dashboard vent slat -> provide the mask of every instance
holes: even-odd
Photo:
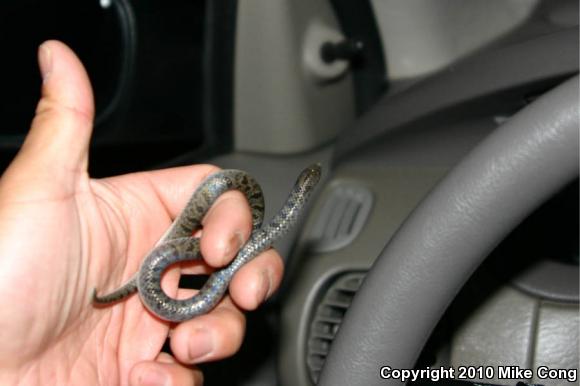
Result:
[[[321,296],[310,326],[308,337],[307,348],[306,363],[312,382],[316,384],[321,371],[333,341],[345,315],[352,301],[364,278],[365,273],[361,272],[348,272],[334,278]]]
[[[327,252],[339,249],[348,245],[356,238],[362,229],[371,211],[373,200],[373,196],[368,188],[352,183],[345,183],[337,183],[329,194],[312,231],[312,250],[315,252]]]

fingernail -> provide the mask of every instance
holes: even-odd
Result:
[[[232,256],[236,254],[242,246],[244,242],[242,232],[236,230],[229,240],[227,244],[222,257],[222,261],[224,264],[228,262]]]
[[[169,385],[169,378],[166,373],[161,371],[157,369],[148,368],[141,373],[139,377],[139,386],[162,386]]]
[[[189,349],[189,358],[191,362],[195,362],[200,361],[206,357],[211,354],[214,348],[213,339],[210,332],[204,328],[198,328],[190,338]]]
[[[257,305],[259,305],[265,301],[271,294],[272,286],[272,273],[266,269],[261,272],[261,276],[260,291],[256,295]]]
[[[48,78],[52,71],[52,54],[49,48],[45,44],[39,45],[38,54],[38,58],[41,75],[44,83]]]

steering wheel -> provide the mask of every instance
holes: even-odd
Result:
[[[398,379],[380,379],[380,367],[389,366],[394,369],[412,369],[422,349],[436,324],[468,278],[503,238],[542,203],[578,176],[579,111],[578,80],[578,75],[543,96],[512,117],[480,144],[455,167],[416,208],[378,257],[353,301],[330,350],[318,384],[323,386],[382,385],[401,385]]]

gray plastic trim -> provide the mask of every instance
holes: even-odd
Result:
[[[396,94],[385,96],[374,106],[372,110],[356,122],[356,130],[346,130],[338,140],[336,158],[340,160],[347,153],[359,148],[364,144],[374,140],[401,126],[453,106],[484,96],[534,83],[572,75],[578,72],[578,58],[579,54],[578,31],[577,27],[482,52],[452,66],[422,81],[419,81]]]
[[[350,244],[358,235],[364,226],[372,208],[373,200],[373,194],[369,189],[363,186],[347,182],[333,184],[333,185],[311,234],[312,240],[311,250],[316,253],[333,251],[344,247]]]
[[[499,1],[477,0],[473,1],[455,0],[438,1],[426,0],[403,1],[397,0],[373,0],[372,4],[375,12],[385,50],[385,60],[389,71],[388,75],[390,80],[413,77],[430,73],[441,68],[505,35],[528,19],[540,0],[505,0]]]
[[[560,302],[577,303],[580,301],[579,270],[578,266],[571,265],[555,261],[545,260],[535,263],[535,265],[513,279],[513,284],[518,288],[532,295],[549,301]]]
[[[462,300],[469,309],[468,316],[455,308],[453,312],[454,328],[450,339],[449,358],[440,365],[457,367],[464,366],[494,367],[508,365],[528,369],[536,369],[540,366],[544,366],[578,372],[579,362],[579,321],[578,304],[562,303],[547,301],[534,297],[508,286],[497,288],[490,292],[485,286],[472,282],[467,295],[465,292]],[[537,384],[547,386],[556,386],[577,384],[578,382],[568,382],[564,379],[539,379],[535,370],[531,379],[512,379],[500,378],[496,371],[491,378],[482,379],[476,378],[470,381],[497,384],[514,385],[519,381],[529,384]],[[474,298],[477,307],[472,309]]]
[[[234,82],[234,146],[237,151],[255,152],[271,154],[288,154],[310,151],[335,139],[339,132],[354,122],[355,106],[352,79],[349,73],[335,79],[342,71],[333,70],[334,66],[327,66],[333,81],[321,82],[319,76],[313,76],[312,60],[304,60],[318,54],[321,47],[315,47],[311,27],[316,26],[334,40],[341,33],[329,1],[289,0],[242,0],[237,2],[237,20]],[[335,64],[339,67],[346,69],[346,64]],[[314,40],[322,37],[315,32]]]

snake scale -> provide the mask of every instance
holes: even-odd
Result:
[[[138,292],[142,302],[152,313],[165,320],[173,322],[180,322],[208,312],[215,307],[223,297],[235,272],[246,263],[266,249],[288,232],[296,222],[321,175],[321,164],[315,164],[305,168],[299,176],[284,205],[268,224],[261,228],[264,215],[264,200],[261,187],[256,180],[244,171],[236,170],[222,170],[208,177],[196,190],[185,207],[153,249],[144,259],[137,273],[128,281],[118,289],[104,296],[97,296],[97,289],[93,293],[93,304],[102,306],[112,304],[124,299],[133,293]],[[197,294],[190,298],[181,300],[170,298],[161,288],[161,277],[167,267],[178,262],[194,260],[201,258],[199,239],[192,237],[192,233],[201,227],[202,219],[219,196],[230,190],[237,190],[243,193],[247,199],[251,208],[253,231],[248,241],[228,266],[213,273]]]

